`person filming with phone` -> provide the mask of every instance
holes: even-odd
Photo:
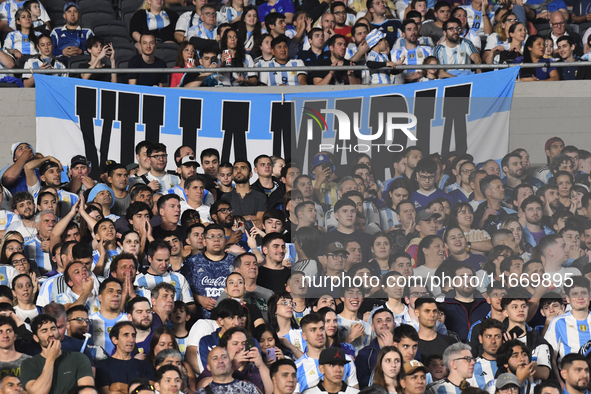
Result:
[[[40,35],[37,40],[37,49],[40,55],[28,59],[23,67],[25,70],[46,69],[66,69],[66,66],[61,62],[53,57],[53,41],[49,35]],[[35,82],[34,75],[30,72],[22,74],[22,78],[24,87],[35,87]],[[55,75],[64,77],[68,74],[63,73],[61,74],[52,74]]]
[[[105,41],[101,37],[95,36],[90,36],[86,42],[85,46],[88,53],[90,54],[91,58],[89,62],[79,65],[79,69],[96,69],[103,68],[106,66],[104,59],[109,59],[111,69],[116,69],[115,51],[111,43],[105,45]],[[117,73],[107,74],[102,74],[82,73],[80,75],[82,79],[88,79],[96,81],[110,82],[117,83]]]

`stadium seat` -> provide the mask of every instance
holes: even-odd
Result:
[[[21,58],[15,61],[15,68],[20,69],[22,69],[24,65],[27,61],[29,59],[38,56],[36,55],[22,55]]]
[[[195,6],[184,6],[172,4],[168,6],[168,8],[176,12],[179,16],[184,13],[188,11],[195,11]]]
[[[97,21],[92,27],[93,32],[94,34],[105,38],[108,37],[118,37],[127,38],[130,42],[130,38],[128,30],[123,21],[118,21],[114,20],[109,22],[101,22]]]
[[[101,20],[105,20],[111,18],[111,20],[115,20],[115,14],[113,10],[110,11],[112,12],[96,11],[81,14],[80,19],[80,25],[85,28],[89,28],[93,25],[94,21]]]
[[[133,11],[131,12],[123,13],[122,15],[122,19],[124,22],[129,32],[130,22],[130,21],[135,11]]]
[[[90,12],[114,12],[111,2],[108,0],[79,0],[80,13],[82,14]]]
[[[118,64],[119,60],[124,59],[130,60],[133,56],[137,55],[137,50],[136,52],[135,48],[132,50],[128,48],[119,48],[115,47],[115,53],[116,63]]]
[[[136,12],[143,4],[144,0],[122,0],[121,3],[121,12],[123,15],[131,12],[132,13]]]
[[[168,64],[171,60],[174,64],[176,62],[176,58],[178,51],[178,45],[173,43],[158,43],[155,52],[155,56],[163,60]]]
[[[105,36],[105,42],[109,43],[109,42],[113,44],[113,46],[116,50],[119,49],[128,49],[134,52],[136,52],[135,45],[134,47],[133,43],[129,37],[110,36],[112,37],[107,36],[106,38]]]
[[[64,6],[69,2],[66,0],[47,0],[44,4],[45,8],[48,13],[54,12],[58,12],[62,14],[63,14],[63,12]]]
[[[64,18],[63,17],[63,10],[59,11],[48,11],[49,16],[51,20],[51,26],[54,28],[60,27],[64,26],[66,22]]]
[[[89,62],[91,58],[89,55],[77,55],[79,56],[74,56],[69,58],[68,61],[68,68],[71,69],[76,69],[82,64]]]

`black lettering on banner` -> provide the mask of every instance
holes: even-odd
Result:
[[[83,140],[85,148],[85,156],[93,165],[91,168],[91,177],[96,179],[99,175],[101,165],[99,164],[96,144],[94,134],[94,121],[96,117],[97,107],[97,89],[88,87],[76,86],[76,91],[75,112],[78,117]]]
[[[303,105],[300,113],[295,115],[300,117],[299,126],[299,131],[295,126],[292,130],[291,136],[292,146],[292,152],[291,157],[292,161],[302,166],[301,173],[307,173],[311,168],[312,160],[315,154],[319,152],[319,147],[322,141],[322,134],[324,125],[321,126],[312,118],[311,113],[318,118],[316,113],[320,113],[320,109],[327,109],[327,100],[319,101],[303,101]],[[308,141],[308,124],[311,128],[311,139]],[[306,152],[308,154],[306,159]]]
[[[381,128],[383,131],[381,137],[373,141],[369,141],[366,143],[380,144],[384,145],[397,144],[407,148],[408,138],[402,130],[394,130],[392,142],[386,141],[386,132],[387,112],[408,113],[409,111],[408,104],[405,97],[396,93],[395,95],[379,96],[372,96],[370,99],[369,120],[369,124],[372,134],[376,134]],[[375,176],[379,179],[386,179],[386,169],[390,167],[391,163],[391,153],[383,145],[379,150],[376,148],[372,149],[372,163],[377,163],[376,169],[372,168]],[[409,118],[393,118],[392,123],[404,124],[409,122]],[[380,124],[380,113],[383,113],[382,118]]]
[[[429,89],[415,92],[414,110],[414,114],[417,118],[416,135],[417,138],[416,145],[424,154],[430,154],[430,145],[431,123],[435,116],[436,106],[436,102],[437,88]]]
[[[102,132],[100,148],[101,155],[99,164],[105,163],[108,158],[111,139],[111,135],[116,113],[117,92],[109,90],[101,90],[101,103],[100,107],[102,123]]]
[[[272,102],[271,105],[270,132],[272,133],[273,145],[273,155],[286,158],[288,161],[291,157],[291,140],[292,130],[295,130],[295,117],[294,115],[295,103],[291,102]],[[283,144],[283,152],[281,150]]]
[[[197,149],[197,136],[199,131],[202,127],[202,99],[186,98],[180,98],[179,107],[179,126],[182,130],[182,144],[193,148],[196,153]]]
[[[467,117],[470,107],[471,84],[463,84],[465,85],[447,86],[444,89],[444,101],[442,114],[444,118],[444,127],[441,154],[444,156],[451,151],[451,142],[452,126],[455,138],[455,151],[459,154],[463,154],[467,152]]]
[[[140,94],[131,92],[119,92],[119,98],[117,115],[117,119],[120,123],[121,139],[121,163],[133,163],[135,159],[135,142],[136,126],[139,122],[140,98]]]
[[[247,158],[246,134],[249,130],[250,122],[250,101],[222,101],[222,130],[224,134],[221,156],[221,162],[225,162],[230,161],[230,152],[233,144],[234,150],[234,158]]]
[[[165,100],[165,96],[143,95],[142,112],[142,122],[145,126],[145,139],[153,143],[159,143],[160,130],[164,123]]]
[[[350,128],[349,132],[350,138],[347,142],[341,139],[339,122],[336,116],[333,117],[333,128],[335,131],[335,137],[334,142],[335,148],[334,153],[338,163],[334,163],[337,169],[337,176],[342,177],[350,174],[350,169],[353,165],[358,153],[355,148],[360,142],[354,131],[355,126],[358,130],[361,128],[363,112],[363,97],[353,97],[355,98],[335,99],[335,109],[342,111],[348,114]],[[337,151],[336,146],[342,147],[345,144],[349,148]],[[340,165],[344,154],[346,158],[346,165]],[[355,125],[354,113],[358,113],[358,117],[357,124]],[[362,144],[366,143],[361,141]]]

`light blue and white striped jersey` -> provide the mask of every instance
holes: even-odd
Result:
[[[255,64],[252,58],[249,54],[245,55],[244,63],[243,67],[248,67],[253,69],[253,71],[244,72],[240,73],[232,73],[230,79],[234,87],[235,86],[240,86],[239,82],[235,79],[240,76],[246,80],[247,79],[255,77],[258,77],[258,72],[254,71]]]
[[[221,14],[223,20],[222,23],[232,23],[235,19],[239,19],[239,18],[242,14],[242,12],[237,11],[237,10],[230,6],[224,6],[220,8],[219,14]]]
[[[361,336],[354,340],[351,344],[354,348],[356,354],[364,347],[368,345],[373,339],[375,334],[372,329],[370,324],[362,320],[358,320],[354,321],[345,318],[340,315],[337,316],[337,321],[340,338],[347,338],[351,331],[351,326],[354,324],[361,323],[364,328],[364,332]]]
[[[478,387],[484,390],[487,384],[492,380],[493,380],[498,368],[496,360],[488,360],[481,357],[477,357],[474,367],[473,377],[467,380],[472,387]]]
[[[307,75],[306,71],[300,70],[298,71],[283,71],[261,72],[259,74],[259,81],[268,86],[277,86],[281,85],[292,86],[299,86],[298,75]],[[269,62],[262,63],[260,68],[272,68],[295,67],[304,67],[305,65],[301,59],[296,59],[288,60],[286,64],[282,65],[273,59]]]
[[[294,318],[298,324],[299,325],[302,318],[307,315],[311,313],[311,309],[310,307],[306,307],[302,312],[297,312],[294,308],[293,314]]]
[[[194,11],[187,11],[180,15],[178,19],[175,27],[175,31],[182,31],[186,37],[189,29],[193,26],[201,24],[201,20],[200,15]]]
[[[400,225],[400,222],[395,211],[390,208],[386,207],[379,211],[380,215],[380,226],[382,231],[386,231],[394,226]]]
[[[93,341],[95,346],[100,346],[104,348],[107,354],[111,354],[115,347],[110,338],[109,334],[113,326],[120,321],[127,321],[127,314],[121,313],[114,319],[107,319],[99,312],[89,315],[89,319],[91,320],[92,327]]]
[[[186,303],[190,303],[195,302],[188,283],[183,275],[178,273],[171,273],[167,272],[160,276],[153,275],[148,273],[144,274],[138,274],[135,281],[134,285],[147,288],[151,290],[158,284],[163,282],[172,284],[176,288],[175,300],[180,300]]]
[[[509,42],[507,40],[503,41],[500,39],[499,35],[495,32],[494,32],[488,36],[487,39],[485,47],[485,51],[494,49],[496,47],[500,45],[504,45]]]
[[[51,254],[46,252],[41,249],[41,245],[42,241],[37,237],[36,237],[24,243],[24,250],[29,259],[34,260],[39,268],[46,271],[52,271],[52,263]]]
[[[472,42],[475,47],[479,50],[481,49],[482,43],[481,39],[477,32],[473,31],[475,30],[468,29],[465,33],[460,35],[462,37]]]
[[[581,347],[591,339],[591,311],[585,320],[577,320],[570,311],[554,318],[551,322],[545,335],[544,339],[551,345],[554,350],[559,352],[559,360],[564,356],[571,353],[577,353]]]
[[[582,55],[580,59],[586,61],[591,61],[591,52],[587,52],[589,53],[585,53],[583,56]]]
[[[305,340],[303,339],[302,334],[302,330],[300,329],[290,329],[290,330],[287,334],[283,336],[285,338],[295,347],[299,350],[303,352],[306,350],[307,344]]]
[[[32,69],[40,69],[44,62],[40,57],[34,57],[27,60],[23,68],[23,69],[27,70]],[[51,59],[52,69],[66,69],[66,66],[61,62],[55,59]],[[34,75],[31,73],[23,73],[21,79],[29,79]],[[67,75],[65,72],[60,74],[52,74],[57,76],[66,77]]]
[[[23,237],[25,243],[35,238],[37,234],[37,230],[35,227],[31,228],[25,226],[19,216],[15,215],[14,219],[13,219],[11,224],[6,228],[6,231],[16,231],[20,233]]]
[[[461,394],[460,388],[451,383],[448,379],[443,379],[432,383],[429,385],[427,387],[425,394]]]
[[[296,387],[295,393],[300,393],[309,388],[316,386],[323,377],[319,370],[319,360],[308,357],[307,353],[306,353],[296,361],[298,383]],[[344,380],[347,385],[352,387],[358,384],[355,364],[350,356],[345,354],[346,359],[350,361],[350,362],[344,365]]]
[[[79,199],[78,195],[69,192],[61,189],[57,191],[58,195],[59,213],[61,218],[65,217],[70,211],[73,205],[75,205]],[[42,185],[38,182],[33,186],[28,188],[29,193],[33,195],[35,201],[37,201],[37,198]]]
[[[430,47],[422,46],[418,46],[414,49],[408,49],[404,46],[397,49],[393,49],[391,52],[391,57],[393,62],[397,62],[403,55],[405,58],[403,64],[408,65],[422,65],[426,57],[430,56],[432,51]],[[418,70],[404,70],[404,73],[414,72]]]
[[[63,289],[63,291],[57,291],[57,287],[56,282],[58,278],[63,276],[63,273],[58,273],[58,274],[45,280],[41,286],[36,302],[36,305],[43,307],[48,304],[56,298],[61,292],[64,292],[68,289]],[[63,277],[62,282],[64,282]]]
[[[356,45],[352,44],[350,44],[347,48],[346,50],[345,57],[346,60],[350,60],[358,51],[358,47]]]
[[[15,15],[18,10],[23,7],[25,1],[7,0],[0,5],[0,20],[7,20],[8,24],[11,29],[16,30],[16,26]],[[43,23],[51,20],[42,3],[38,1],[41,10],[41,14],[39,18]]]
[[[5,230],[9,227],[15,217],[15,213],[5,210],[0,210],[0,231]]]
[[[159,14],[154,14],[151,12],[146,10],[147,24],[148,28],[150,31],[162,29],[168,26],[171,22],[170,18],[165,10],[161,10]]]
[[[482,36],[486,35],[483,28],[484,24],[482,20],[482,12],[474,9],[471,5],[463,5],[459,6],[466,11],[467,15],[467,25],[469,26],[470,30],[474,31],[477,35]],[[494,14],[489,12],[487,15],[490,21],[494,19]]]
[[[118,246],[116,249],[112,250],[106,250],[107,254],[104,265],[104,271],[103,275],[105,278],[109,277],[110,271],[110,266],[112,261],[115,256],[119,255],[122,251]],[[92,271],[95,268],[100,258],[100,254],[98,250],[94,250],[93,253],[93,260]]]
[[[418,46],[425,46],[429,48],[430,49],[432,49],[434,45],[432,40],[430,37],[424,36],[426,37],[418,37],[417,42]],[[392,51],[397,49],[404,48],[406,44],[406,39],[402,37],[399,37],[396,41],[392,47]]]
[[[370,69],[370,84],[393,84],[393,76],[388,72],[377,70]],[[382,62],[389,62],[390,60],[388,56],[384,54],[378,53],[372,50],[367,57],[367,61]]]
[[[34,55],[39,54],[37,50],[34,43],[29,39],[29,34],[23,34],[21,31],[17,30],[8,33],[7,37],[5,39],[3,48],[6,53],[9,50],[16,50],[20,51],[24,55]],[[41,32],[34,31],[34,34],[37,36],[41,35]]]
[[[0,285],[9,286],[7,287],[12,288],[12,281],[15,277],[19,275],[18,271],[12,266],[10,265],[0,265]]]
[[[216,32],[216,28],[210,31],[211,30],[206,29],[204,25],[202,23],[193,26],[188,30],[187,35],[188,38],[195,37],[206,39],[214,40],[215,39],[217,34]]]
[[[60,293],[56,299],[56,302],[63,305],[72,303],[76,301],[80,296],[76,294],[69,288],[65,293]],[[90,297],[89,296],[85,305],[89,311],[90,314],[96,313],[100,311],[100,303],[98,299],[97,293],[94,289]]]
[[[478,51],[471,41],[461,38],[460,37],[458,44],[452,48],[447,45],[447,42],[436,46],[433,50],[433,56],[437,57],[440,64],[468,64],[472,63],[470,56]],[[448,70],[451,74],[456,75],[460,74],[465,71],[455,69],[453,70]]]
[[[188,335],[187,337],[183,338],[175,337],[175,339],[179,348],[179,350],[183,358],[186,352],[187,342],[186,343]]]

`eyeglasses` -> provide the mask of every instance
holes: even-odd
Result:
[[[455,31],[459,32],[463,29],[460,27],[451,27],[446,29],[449,31]]]
[[[327,256],[331,257],[335,259],[345,259],[347,258],[347,254],[328,254]]]
[[[166,154],[161,154],[159,155],[152,155],[151,158],[153,158],[157,160],[164,160],[166,159],[168,155]]]
[[[87,323],[85,324],[90,324],[90,319],[88,318],[76,317],[78,318],[73,318],[69,320],[68,321],[68,322],[75,321],[79,323],[80,324]]]
[[[561,26],[565,25],[565,22],[555,22],[557,23],[552,23],[552,26]]]
[[[14,260],[12,261],[12,265],[16,267],[17,266],[23,266],[28,263],[27,259],[22,259],[20,260]]]
[[[436,178],[435,177],[434,175],[430,176],[419,175],[419,179],[423,181],[432,181]]]
[[[285,306],[293,306],[291,307],[295,306],[294,302],[290,301],[282,301],[284,302],[279,302],[278,305]]]
[[[475,358],[474,358],[470,356],[465,356],[467,357],[458,358],[453,360],[453,361],[457,361],[462,360],[467,361],[470,365],[470,363],[475,362]]]
[[[220,213],[220,212],[224,214],[231,213],[235,212],[234,211],[233,209],[229,208],[223,208],[219,209],[216,213]]]
[[[220,240],[226,237],[223,235],[209,235],[211,236],[207,236],[206,239],[212,240],[216,239]]]
[[[412,292],[409,294],[413,297],[418,297],[416,298],[429,296],[429,292]]]
[[[207,16],[212,16],[216,14],[215,12],[205,12],[207,13],[202,13],[202,15]]]
[[[194,50],[188,49],[184,49],[183,52],[190,53],[194,54],[195,53],[197,52]]]
[[[517,19],[506,19],[506,22],[511,23],[515,23],[519,20]]]

